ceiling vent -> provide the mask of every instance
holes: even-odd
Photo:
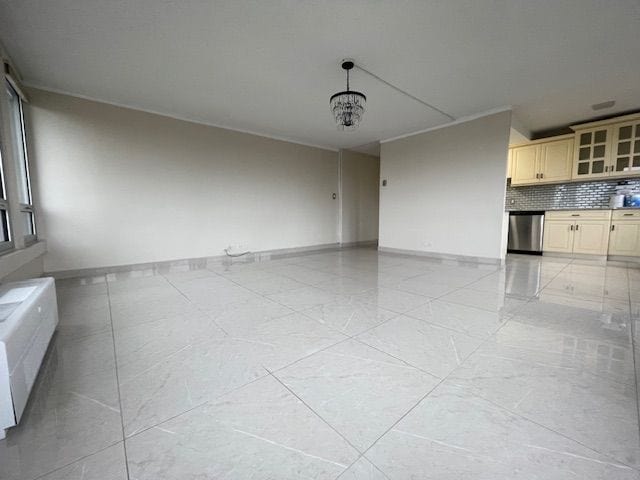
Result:
[[[608,101],[602,102],[600,103],[594,104],[590,107],[595,111],[596,111],[613,107],[615,104],[615,100],[610,100]]]

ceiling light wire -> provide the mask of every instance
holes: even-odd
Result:
[[[403,90],[387,81],[375,74],[359,65],[354,62],[354,66],[360,70],[388,86],[410,98],[439,113],[444,116],[448,117],[451,120],[455,122],[456,118],[446,112],[431,104]]]

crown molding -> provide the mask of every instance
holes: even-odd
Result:
[[[59,89],[44,86],[28,82],[23,82],[27,87],[51,93],[59,94],[112,106],[165,117],[180,121],[241,133],[248,134],[260,137],[283,142],[335,152],[339,152],[338,148],[317,144],[302,142],[291,138],[272,135],[254,131],[236,128],[221,124],[217,124],[194,119],[188,117],[161,112],[116,102],[109,101],[85,95],[72,93]]]
[[[479,113],[458,118],[456,120],[418,131],[401,135],[383,140],[380,141],[381,144],[390,142],[437,130],[465,123],[488,116],[513,110],[511,106],[504,106],[488,110]]]

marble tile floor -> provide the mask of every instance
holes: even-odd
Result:
[[[261,261],[209,262],[57,281],[60,322],[21,424],[0,441],[0,480],[72,480],[331,479],[354,480],[452,479],[640,479],[640,449],[634,344],[640,312],[640,269],[630,265],[544,257],[510,256],[502,267],[386,254],[364,247]]]

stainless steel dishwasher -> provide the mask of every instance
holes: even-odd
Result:
[[[542,254],[543,231],[544,225],[544,211],[512,211],[509,216],[508,244],[507,251],[511,253],[521,253],[538,255]]]

